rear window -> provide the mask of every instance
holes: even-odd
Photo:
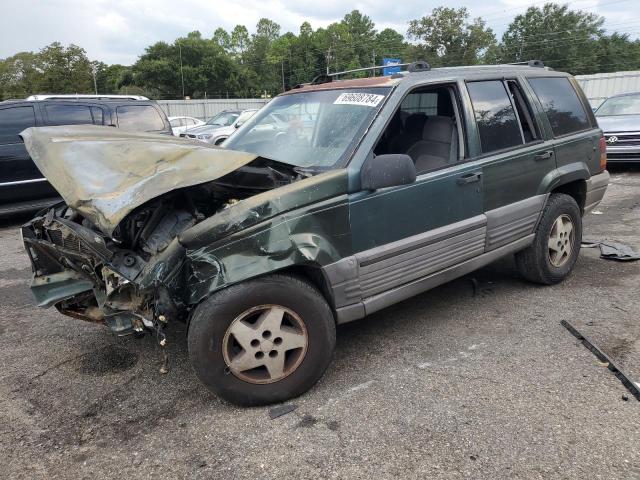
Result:
[[[528,80],[541,103],[550,123],[554,136],[560,136],[585,130],[591,128],[585,109],[568,78],[562,77],[555,78],[529,78]]]
[[[49,125],[67,125],[90,124],[94,124],[90,106],[76,105],[45,105]]]
[[[9,108],[0,109],[0,143],[12,143],[23,142],[18,134],[27,128],[35,126],[35,116],[33,106],[21,106]]]
[[[485,153],[513,147],[523,143],[517,117],[509,96],[502,81],[493,80],[489,81],[469,82],[467,86],[472,103],[476,122],[480,136],[482,152]]]
[[[126,106],[118,106],[116,110],[118,121],[118,126],[123,129],[133,131],[146,131],[144,132],[164,130],[164,122],[162,118],[154,107],[149,105],[128,105]]]

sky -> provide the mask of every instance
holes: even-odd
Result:
[[[394,2],[387,0],[358,0],[351,2],[340,0],[42,0],[23,0],[17,3],[12,0],[0,0],[0,59],[22,51],[37,51],[56,40],[66,45],[72,43],[83,47],[91,60],[129,65],[135,62],[147,46],[159,41],[170,42],[196,29],[209,38],[218,26],[230,30],[237,24],[244,24],[252,32],[258,19],[266,17],[281,24],[281,33],[288,31],[297,33],[302,22],[308,21],[314,29],[338,21],[351,10],[357,9],[372,18],[378,31],[389,26],[405,34],[408,21],[426,15],[434,8],[441,5],[452,7],[467,6],[472,17],[482,16],[499,37],[516,14],[524,12],[528,6],[541,6],[546,2],[533,0],[502,0],[467,2],[436,0],[403,0]],[[565,2],[573,9],[580,9],[606,17],[605,27],[638,37],[640,32],[640,14],[636,0],[581,0]]]

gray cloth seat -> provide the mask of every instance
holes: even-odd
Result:
[[[401,131],[390,143],[390,152],[395,153],[405,153],[414,144],[421,139],[427,119],[426,115],[422,113],[416,113],[408,116],[404,123],[404,127]]]
[[[422,139],[415,143],[407,150],[407,154],[412,158],[416,166],[416,172],[419,174],[431,170],[441,168],[450,164],[454,164],[457,160],[457,132],[454,121],[451,117],[439,116],[433,116],[428,119],[423,130]]]

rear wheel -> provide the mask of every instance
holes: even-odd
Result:
[[[235,285],[214,294],[198,307],[191,322],[188,337],[189,355],[197,376],[214,393],[233,403],[243,405],[261,405],[285,400],[303,394],[321,377],[330,361],[335,344],[335,324],[331,310],[322,296],[315,287],[296,277],[278,274]]]
[[[582,220],[580,210],[575,200],[566,194],[552,194],[549,199],[544,209],[537,227],[533,244],[526,249],[516,254],[516,264],[521,275],[528,280],[543,284],[555,284],[565,279],[571,272],[577,260],[580,250],[582,235]]]

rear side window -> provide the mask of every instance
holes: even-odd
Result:
[[[529,78],[528,80],[541,103],[550,123],[554,136],[560,136],[584,130],[591,128],[586,112],[575,90],[568,79],[564,77],[558,77],[556,78]]]
[[[128,105],[126,106],[118,106],[116,110],[118,121],[118,126],[123,129],[133,131],[156,131],[164,129],[164,122],[162,118],[154,107],[149,105]]]
[[[474,114],[480,137],[482,152],[485,153],[513,147],[523,143],[519,124],[509,95],[503,83],[498,80],[489,81],[469,82],[467,86],[474,110]]]
[[[15,143],[23,142],[19,135],[24,129],[35,126],[35,116],[33,106],[21,106],[9,108],[0,109],[0,143],[4,144]]]
[[[69,125],[94,124],[90,106],[80,105],[69,105],[62,104],[58,105],[45,105],[49,125]]]

